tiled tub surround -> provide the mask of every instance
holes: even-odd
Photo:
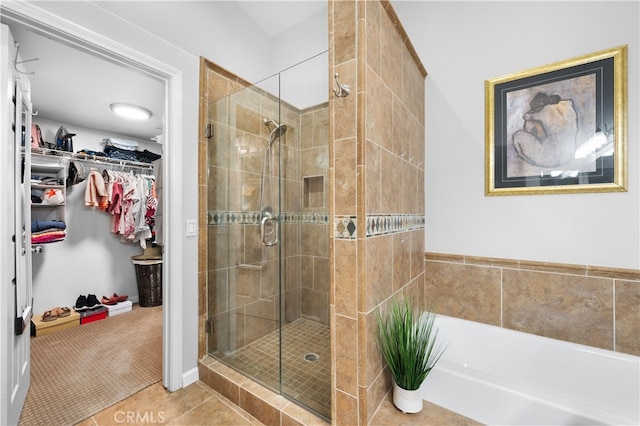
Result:
[[[640,271],[634,270],[492,258],[434,253],[425,253],[425,289],[427,300],[435,311],[444,315],[465,319],[502,327],[514,330],[633,355],[640,356]]]

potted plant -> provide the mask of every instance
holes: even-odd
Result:
[[[378,333],[378,340],[383,357],[388,366],[394,381],[394,388],[393,401],[397,408],[406,413],[416,413],[422,410],[423,404],[419,389],[421,385],[440,358],[446,348],[442,341],[438,337],[438,329],[434,327],[435,314],[431,311],[417,312],[412,301],[405,297],[390,300],[386,313],[383,315],[379,309],[377,313]]]

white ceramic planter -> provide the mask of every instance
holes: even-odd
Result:
[[[419,390],[407,390],[403,389],[394,383],[393,398],[394,405],[404,413],[417,413],[421,411],[423,407],[423,400],[421,394]]]

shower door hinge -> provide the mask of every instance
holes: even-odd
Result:
[[[206,138],[210,138],[214,136],[214,130],[213,125],[212,123],[208,123],[205,128],[205,136]]]
[[[206,333],[214,333],[215,328],[214,327],[214,320],[212,319],[208,319],[205,323],[205,329]]]

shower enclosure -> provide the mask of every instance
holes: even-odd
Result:
[[[206,346],[208,354],[262,384],[327,418],[331,412],[331,380],[329,314],[328,143],[328,56],[325,52],[258,83],[207,104],[207,175],[208,265],[207,269],[208,313]],[[308,77],[319,74],[323,76],[311,83]]]

